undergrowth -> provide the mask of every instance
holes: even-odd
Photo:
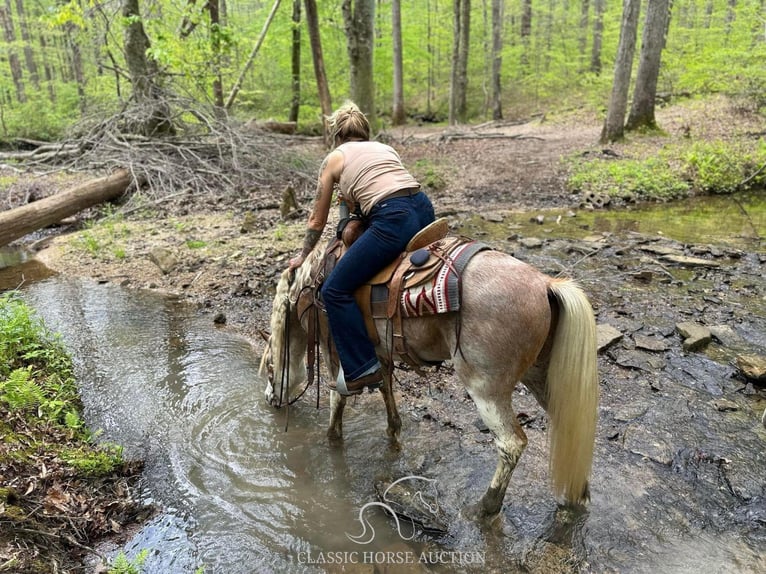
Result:
[[[766,142],[762,139],[756,142],[715,140],[707,141],[693,141],[668,144],[651,157],[625,158],[606,155],[595,158],[569,158],[570,174],[567,184],[571,191],[586,194],[607,195],[612,198],[633,201],[666,201],[698,194],[728,194],[766,185]]]

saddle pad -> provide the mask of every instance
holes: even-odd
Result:
[[[403,289],[400,298],[400,308],[403,317],[416,317],[457,311],[460,307],[460,278],[463,271],[472,257],[477,253],[490,248],[487,244],[475,241],[459,244],[447,256],[448,262],[443,265],[435,275],[423,283]]]

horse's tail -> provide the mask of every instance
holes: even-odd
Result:
[[[550,470],[554,492],[565,499],[568,504],[582,504],[589,500],[588,481],[592,466],[598,403],[598,387],[596,329],[593,310],[585,294],[574,281],[566,279],[554,279],[548,287],[558,304],[558,321],[550,356],[546,382],[550,425]]]

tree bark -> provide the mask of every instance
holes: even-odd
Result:
[[[402,39],[401,16],[401,5],[400,0],[392,0],[392,40],[393,62],[393,92],[392,115],[392,125],[396,126],[405,124],[406,119],[404,104],[403,73],[403,54]]]
[[[627,130],[635,130],[643,127],[656,128],[655,109],[655,104],[657,85],[660,69],[662,51],[665,45],[666,35],[670,12],[669,0],[649,0],[645,18],[639,64],[630,112],[625,126]]]
[[[605,9],[605,0],[594,0],[593,42],[592,44],[590,64],[590,71],[596,75],[600,75],[602,68],[601,53],[602,49],[603,29],[603,17]]]
[[[213,95],[214,105],[217,110],[223,110],[224,103],[223,82],[221,71],[221,65],[222,55],[221,50],[220,31],[221,25],[219,0],[207,0],[206,6],[210,19],[210,26],[209,30],[211,51],[213,58],[212,66],[213,82]]]
[[[292,80],[291,85],[292,96],[290,109],[288,115],[288,120],[293,123],[298,121],[301,99],[301,84],[300,80],[301,58],[301,31],[300,27],[301,17],[301,0],[293,0],[293,7],[292,18],[293,26],[292,30],[291,65],[291,76]]]
[[[530,57],[532,30],[532,23],[533,13],[532,0],[522,0],[522,9],[520,33],[523,48],[521,56],[521,65],[523,69],[528,68],[530,61]]]
[[[22,41],[25,44],[23,49],[26,67],[29,73],[29,77],[36,90],[40,89],[38,68],[35,60],[31,41],[26,13],[22,0],[16,0],[16,9],[19,21],[19,27]]]
[[[309,36],[320,105],[324,117],[329,117],[332,113],[332,102],[325,70],[318,19],[318,14],[316,0],[305,0],[304,4],[306,15],[306,20]],[[327,129],[326,121],[323,121],[324,136],[325,144],[330,146],[329,135]]]
[[[349,62],[351,97],[368,119],[374,130],[377,123],[374,96],[374,73],[373,60],[375,0],[343,0],[342,5],[347,43]]]
[[[467,69],[470,35],[470,0],[453,0],[453,16],[454,20],[453,31],[453,46],[452,55],[453,59],[451,71],[449,120],[449,124],[454,125],[460,122],[465,122],[467,113]]]
[[[6,211],[0,212],[0,246],[3,246],[31,232],[55,223],[78,212],[103,202],[115,199],[125,193],[132,180],[131,174],[127,170],[121,169],[106,177],[94,180],[53,196]]]
[[[492,41],[491,56],[492,60],[491,79],[491,98],[492,118],[497,121],[503,119],[502,108],[502,98],[501,81],[502,59],[503,24],[504,0],[492,0]]]
[[[16,91],[16,96],[19,103],[24,103],[27,101],[23,79],[23,74],[21,64],[18,55],[13,47],[16,40],[15,30],[12,17],[11,5],[10,0],[6,0],[4,5],[0,5],[0,23],[3,27],[5,40],[8,45],[7,56],[10,68],[12,78]]]
[[[640,11],[640,0],[624,0],[622,22],[617,56],[615,65],[613,86],[606,118],[600,137],[600,143],[607,143],[617,141],[624,137],[624,122],[630,85],[630,80],[635,49],[638,22]]]

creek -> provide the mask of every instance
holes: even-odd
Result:
[[[381,397],[369,393],[350,401],[344,420],[344,443],[331,445],[325,436],[329,400],[323,389],[318,410],[314,390],[287,411],[273,409],[264,402],[262,382],[257,380],[258,350],[250,342],[216,326],[200,309],[159,294],[46,274],[32,259],[19,258],[1,287],[12,288],[24,281],[23,295],[52,330],[59,331],[74,357],[88,425],[102,430],[101,439],[124,445],[126,457],[144,459],[143,496],[164,511],[141,528],[122,549],[129,557],[149,548],[145,574],[186,574],[203,565],[205,573],[310,572],[674,572],[766,572],[766,430],[760,423],[766,392],[738,378],[730,360],[736,352],[764,352],[766,341],[763,268],[766,215],[762,194],[738,199],[715,198],[638,210],[582,212],[575,218],[547,211],[542,225],[524,214],[514,218],[470,218],[460,228],[553,274],[572,270],[592,296],[599,321],[616,327],[624,337],[600,356],[602,395],[590,505],[584,514],[558,508],[547,486],[547,451],[544,414],[521,386],[515,393],[517,412],[524,415],[529,445],[514,474],[500,519],[487,527],[463,516],[460,510],[479,499],[495,468],[495,450],[470,401],[454,386],[425,383],[414,401],[399,401],[403,422],[401,451],[388,449]],[[377,506],[364,507],[377,499],[375,485],[406,477],[431,505],[439,505],[447,534],[416,533],[406,521],[398,525]],[[713,344],[703,352],[685,353],[672,326],[681,319],[731,327],[736,342]],[[658,241],[717,261],[712,267],[675,266],[652,257]],[[663,342],[658,352],[638,346],[639,335]],[[732,404],[725,409],[715,406],[723,398]]]

